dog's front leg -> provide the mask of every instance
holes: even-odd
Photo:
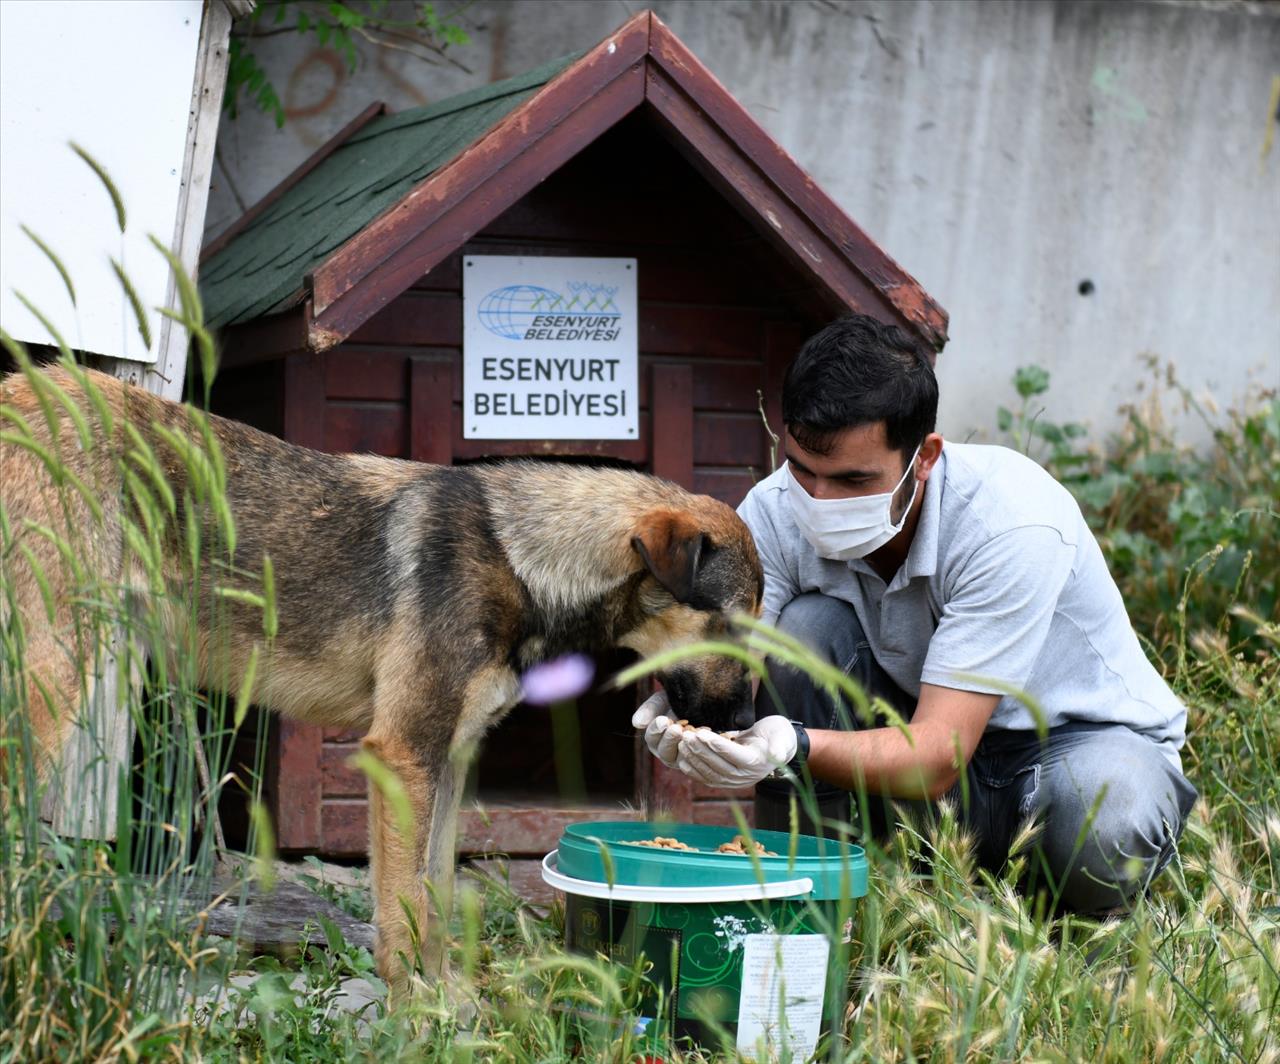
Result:
[[[476,670],[455,699],[436,691],[436,700],[424,703],[422,683],[384,683],[375,696],[374,726],[364,746],[397,776],[411,807],[414,828],[408,836],[402,832],[393,808],[375,782],[370,787],[372,878],[379,940],[376,955],[378,970],[395,993],[405,988],[411,970],[430,978],[447,978],[447,926],[455,867],[457,820],[466,771],[482,733],[519,699],[519,678],[503,665]],[[396,692],[413,692],[399,701],[392,694]],[[433,913],[432,891],[439,907]]]
[[[378,936],[375,957],[379,974],[387,981],[393,996],[406,988],[411,972],[435,979],[443,975],[445,927],[453,866],[451,838],[447,861],[429,861],[432,850],[440,851],[444,840],[436,837],[436,826],[456,820],[457,790],[447,752],[431,756],[400,738],[377,734],[376,729],[364,741],[364,747],[395,775],[407,799],[413,822],[407,833],[399,811],[375,779],[370,785],[370,844],[371,874]],[[433,914],[428,879],[441,902],[441,913]]]

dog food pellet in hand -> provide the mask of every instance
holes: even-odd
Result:
[[[682,719],[674,722],[684,733],[689,733],[699,731],[708,731],[713,730],[705,725],[701,725],[697,726],[693,725],[686,719]],[[738,734],[737,730],[717,733],[727,738],[734,738]]]

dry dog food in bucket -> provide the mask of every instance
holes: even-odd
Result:
[[[661,990],[643,1003],[646,1044],[658,1052],[673,1040],[688,1039],[707,1048],[735,1049],[747,1059],[772,1060],[785,1044],[796,1061],[823,1052],[833,1033],[839,1035],[846,997],[847,932],[856,902],[867,891],[867,865],[861,848],[824,839],[758,830],[751,837],[766,853],[720,852],[720,846],[743,849],[734,829],[704,825],[631,822],[587,822],[567,826],[557,849],[543,860],[543,879],[565,893],[566,947],[575,952],[605,956],[629,966],[643,953],[651,966],[647,977]],[[676,840],[688,849],[655,844],[657,839]]]

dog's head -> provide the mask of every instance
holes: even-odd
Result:
[[[643,621],[623,642],[646,655],[706,640],[733,641],[729,620],[736,612],[758,615],[763,591],[763,573],[750,531],[730,507],[706,496],[693,496],[689,506],[651,509],[640,517],[630,543],[646,572],[638,590]],[[696,725],[706,725],[720,731],[749,727],[755,719],[748,670],[729,656],[709,655],[682,661],[659,674],[676,716]]]

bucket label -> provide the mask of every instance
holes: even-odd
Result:
[[[659,998],[654,988],[663,990],[663,1018],[667,1031],[678,1014],[683,934],[681,930],[664,928],[646,922],[652,915],[653,906],[639,906],[637,912],[629,903],[611,903],[594,899],[574,898],[566,913],[566,943],[571,950],[588,955],[603,954],[616,964],[631,966],[643,955],[649,964],[646,975],[651,986],[644,991],[640,1005],[642,1016],[657,1017]]]
[[[812,1056],[820,1034],[830,946],[826,936],[820,934],[794,935],[750,934],[744,940],[742,981],[737,1027],[737,1050],[747,1060],[774,1060],[783,1044],[802,1059]]]

